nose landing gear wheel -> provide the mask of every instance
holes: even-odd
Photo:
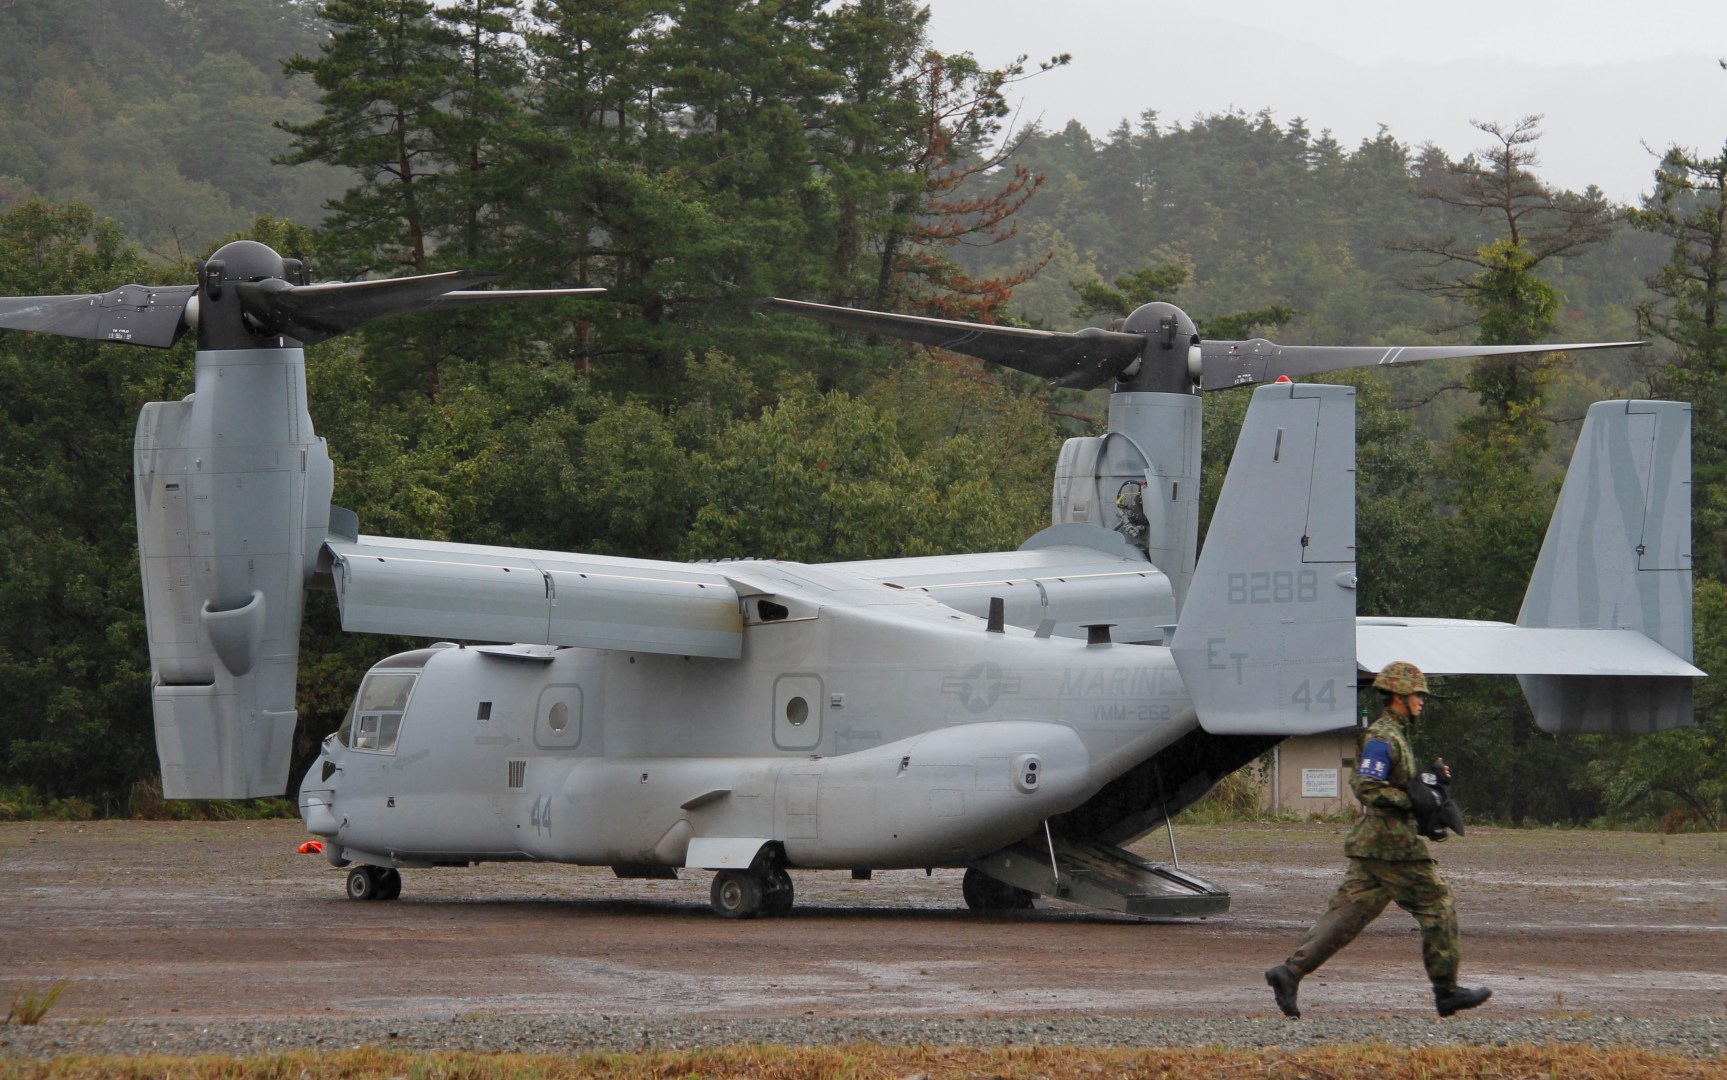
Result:
[[[711,904],[716,914],[723,918],[738,919],[752,918],[761,913],[766,887],[762,877],[749,871],[723,870],[715,874],[710,895]]]
[[[350,900],[393,900],[400,896],[402,885],[401,875],[397,869],[363,864],[357,864],[351,867],[346,877],[346,893]]]
[[[370,865],[360,864],[352,867],[346,876],[346,892],[349,899],[362,901],[377,899],[381,887],[376,868]]]

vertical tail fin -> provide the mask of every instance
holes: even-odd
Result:
[[[1356,672],[1355,613],[1354,388],[1281,383],[1259,387],[1254,393],[1171,647],[1204,729],[1215,734],[1302,734],[1336,729],[1353,723]]]
[[[1692,597],[1690,473],[1691,406],[1684,403],[1657,401],[1600,401],[1589,410],[1517,622],[1519,626],[1637,630],[1688,662],[1692,657]],[[1542,729],[1553,732],[1648,732],[1691,723],[1693,680],[1688,677],[1640,676],[1542,675],[1519,678]]]

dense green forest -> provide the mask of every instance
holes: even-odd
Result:
[[[773,295],[1062,328],[1102,324],[1151,299],[1174,299],[1217,338],[1266,333],[1293,344],[1656,339],[1656,347],[1591,360],[1441,365],[1359,377],[1362,612],[1512,619],[1583,410],[1595,399],[1653,392],[1696,402],[1698,665],[1720,669],[1727,552],[1721,290],[1727,287],[1722,158],[1675,151],[1662,162],[1645,205],[1625,208],[1541,182],[1535,117],[1482,124],[1480,151],[1459,161],[1388,131],[1350,148],[1299,119],[1233,112],[1170,125],[1149,110],[1107,132],[1009,128],[1006,95],[1043,65],[1025,60],[999,67],[929,49],[921,10],[910,1],[464,0],[44,0],[0,10],[0,295],[40,295],[190,279],[192,262],[232,235],[263,239],[330,278],[477,267],[513,286],[604,285],[607,294],[508,311],[387,321],[308,350],[311,410],[337,461],[337,503],[357,509],[366,532],[655,557],[861,558],[1011,548],[1045,522],[1051,467],[1063,436],[1099,429],[1104,404],[946,355],[910,352],[761,314],[752,302]],[[147,795],[155,768],[128,468],[137,406],[189,390],[190,343],[163,353],[9,333],[0,339],[0,728],[0,805],[48,802],[124,814]],[[1446,752],[1473,813],[1522,822],[1658,819],[1720,827],[1727,785],[1727,710],[1704,682],[1695,728],[1639,740],[1549,737],[1535,730],[1512,681],[1459,679],[1419,733],[1418,750]],[[301,670],[302,750],[335,727],[361,672],[393,643],[338,633],[332,598],[313,594]],[[1214,495],[1246,400],[1224,393],[1207,400],[1207,484]]]

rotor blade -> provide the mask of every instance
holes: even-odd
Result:
[[[162,348],[170,347],[185,329],[184,310],[198,288],[194,285],[157,287],[125,285],[108,293],[0,299],[0,328],[25,330],[83,339],[120,342]]]
[[[812,318],[838,327],[900,338],[965,354],[1047,379],[1059,386],[1088,389],[1109,382],[1141,356],[1146,344],[1146,336],[1092,328],[1069,333],[896,314],[775,298],[759,301],[761,307]]]
[[[236,285],[248,317],[267,332],[293,337],[308,345],[342,334],[374,319],[427,307],[464,285],[495,278],[495,273],[461,270],[435,274],[350,282],[333,282],[296,286],[275,277]]]
[[[436,274],[352,282],[331,282],[296,287],[275,279],[239,285],[248,313],[262,325],[309,345],[340,334],[371,320],[392,315],[449,306],[464,306],[605,292],[598,288],[523,290],[464,290],[460,286],[499,277],[491,272],[460,270]]]
[[[1273,381],[1282,375],[1294,379],[1309,375],[1358,367],[1407,365],[1429,360],[1475,357],[1528,355],[1610,348],[1633,348],[1650,344],[1644,341],[1492,346],[1477,345],[1387,347],[1373,346],[1284,346],[1261,338],[1244,341],[1201,341],[1202,388],[1209,391]]]
[[[551,298],[601,294],[607,291],[603,287],[581,288],[504,290],[461,290],[444,293],[429,306],[434,307],[479,305],[530,299]]]

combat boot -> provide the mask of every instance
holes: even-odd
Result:
[[[1491,989],[1485,987],[1477,988],[1457,987],[1448,992],[1435,991],[1435,1004],[1439,1017],[1449,1017],[1458,1012],[1474,1008],[1486,1002],[1492,995]]]
[[[1286,964],[1281,964],[1265,971],[1265,980],[1273,990],[1275,1002],[1284,1015],[1291,1018],[1300,1018],[1297,996],[1300,977]]]

